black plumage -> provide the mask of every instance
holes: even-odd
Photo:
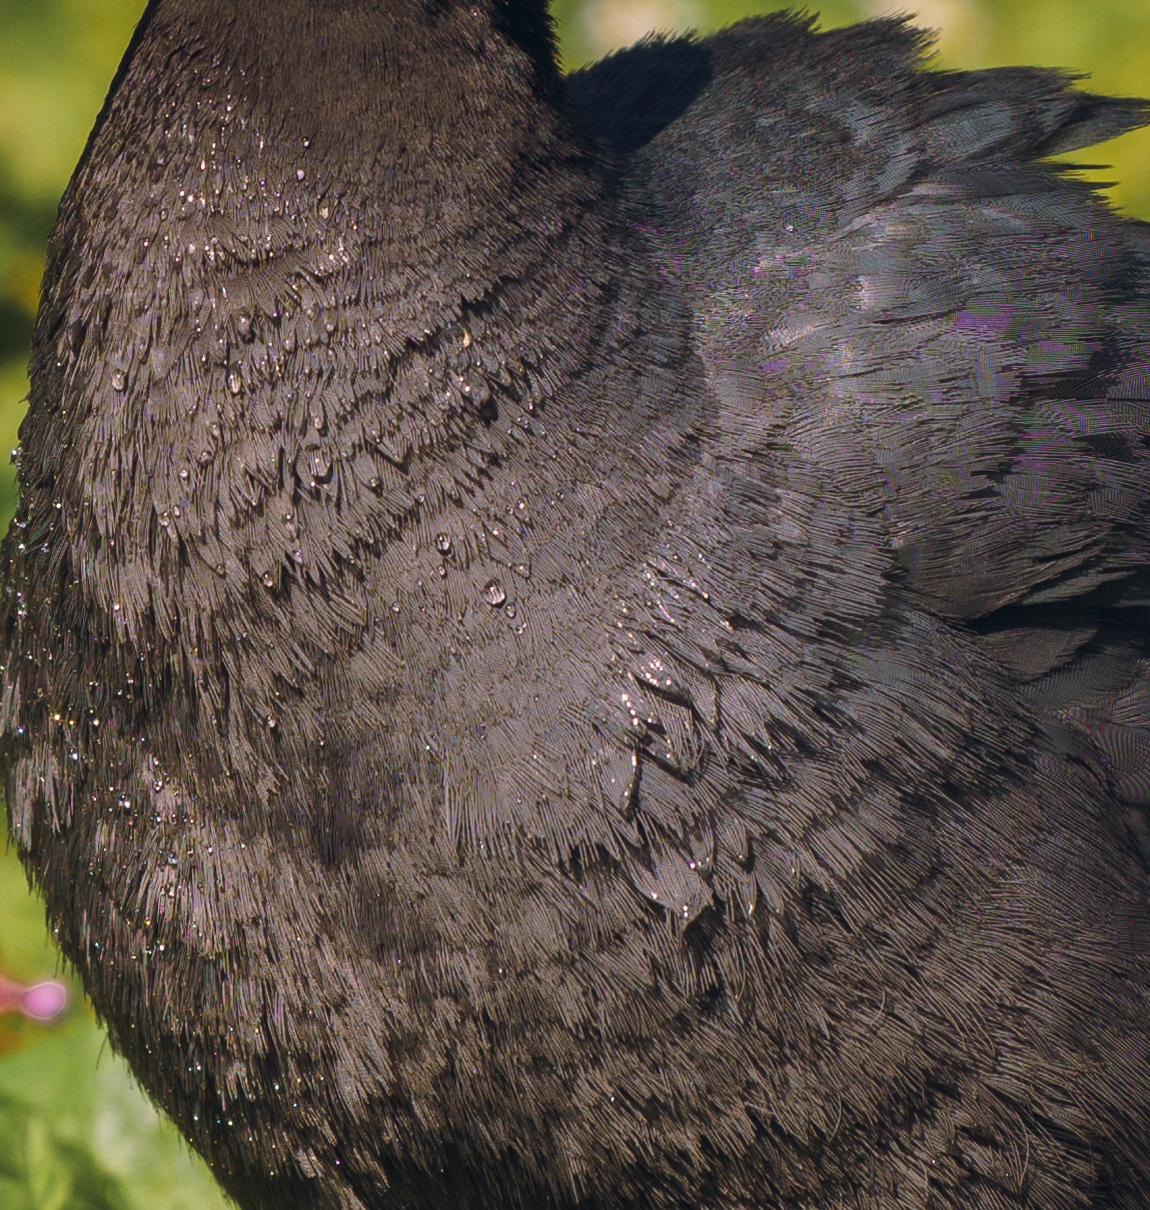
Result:
[[[921,35],[894,20],[818,35],[796,17],[750,20],[708,40],[651,41],[562,80],[541,4],[503,0],[153,0],[60,209],[37,324],[18,517],[5,546],[3,752],[11,826],[68,955],[137,1075],[244,1207],[993,1208],[1132,1210],[1150,1205],[1150,760],[1150,228],[1118,217],[1048,156],[1140,124],[1145,106],[1083,94],[1052,71],[927,72]]]

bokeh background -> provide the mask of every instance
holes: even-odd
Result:
[[[12,1015],[0,1016],[0,1210],[220,1210],[225,1204],[205,1168],[142,1096],[123,1064],[111,1051],[74,981],[70,1009],[55,1025],[41,1026]],[[47,238],[58,201],[145,0],[0,0],[0,453],[0,525],[5,530],[15,504],[15,479],[5,451],[15,447],[27,389],[26,361]],[[938,63],[945,67],[977,67],[1029,62],[1090,73],[1090,87],[1115,94],[1150,95],[1150,0],[839,0],[813,6],[826,26],[845,24],[891,11],[918,12],[919,24],[938,30]],[[572,68],[654,30],[709,29],[784,5],[744,0],[556,0],[564,60]],[[0,973],[28,982],[56,975],[68,980],[50,943],[40,904],[30,895],[15,855],[0,848]],[[1107,191],[1116,205],[1150,220],[1150,132],[1137,132],[1090,151],[1084,158],[1107,167],[1088,172],[1095,180],[1120,182]]]

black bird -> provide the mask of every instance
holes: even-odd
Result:
[[[59,211],[37,324],[18,516],[5,547],[3,749],[11,827],[60,937],[119,1050],[244,1208],[996,1209],[1143,1210],[1150,1204],[1150,650],[1150,227],[1118,217],[1050,156],[1146,121],[1145,105],[1087,95],[1050,70],[926,71],[922,35],[893,19],[819,35],[796,16],[751,20],[707,40],[652,40],[563,80],[541,0],[153,0]]]

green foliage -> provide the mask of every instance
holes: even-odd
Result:
[[[73,986],[73,1010],[52,1028],[0,1017],[0,1207],[9,1210],[216,1210],[225,1204],[204,1167],[141,1095],[122,1062],[110,1053],[78,986]],[[144,0],[0,0],[0,453],[14,447],[27,389],[25,366],[45,244],[57,204]],[[1129,96],[1150,91],[1150,0],[916,0],[811,0],[827,26],[863,19],[886,10],[921,12],[920,24],[940,29],[939,64],[948,68],[1034,63],[1091,72],[1090,88]],[[716,28],[744,16],[785,6],[761,0],[559,0],[556,4],[565,62],[573,67],[650,28]],[[51,976],[58,963],[45,934],[42,909],[30,895],[13,854],[0,858],[0,970],[28,981]],[[1122,182],[1110,195],[1129,211],[1150,219],[1150,132],[1137,132],[1087,153],[1092,162],[1114,165],[1091,177]],[[15,503],[14,474],[0,456],[0,522],[6,525]]]
[[[0,1094],[0,1204],[10,1210],[131,1210],[117,1182],[100,1169],[86,1150],[58,1137],[51,1128],[46,1114],[33,1107]]]

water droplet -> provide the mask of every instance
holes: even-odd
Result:
[[[152,781],[151,785],[152,791],[158,793],[163,789],[164,783],[162,778],[157,777]]]
[[[306,175],[305,170],[301,168],[296,170],[296,179],[301,182],[305,179]]]
[[[507,602],[504,607],[504,611],[507,617],[511,619],[515,618],[517,614],[517,608],[514,602]]]
[[[272,571],[265,571],[261,578],[264,586],[270,589],[275,586],[276,580]]]
[[[180,468],[178,475],[182,481],[187,482],[190,476],[190,471],[186,468]]]
[[[439,532],[435,537],[434,541],[436,549],[443,554],[447,554],[451,551],[452,543],[450,535],[444,532]]]
[[[161,527],[165,528],[165,529],[169,527],[171,523],[171,514],[165,510],[159,514],[158,520]]]
[[[234,395],[238,395],[242,389],[242,378],[238,372],[234,371],[228,374],[227,382],[228,390]]]
[[[493,579],[487,582],[484,586],[482,592],[483,599],[492,607],[498,607],[504,604],[506,600],[506,593],[501,585],[498,581]]]
[[[255,336],[252,316],[246,313],[242,313],[238,319],[238,333],[241,340],[245,343],[250,343],[254,340]]]
[[[124,392],[126,385],[126,376],[124,372],[120,370],[114,370],[111,376],[111,385],[114,391],[119,392]]]

